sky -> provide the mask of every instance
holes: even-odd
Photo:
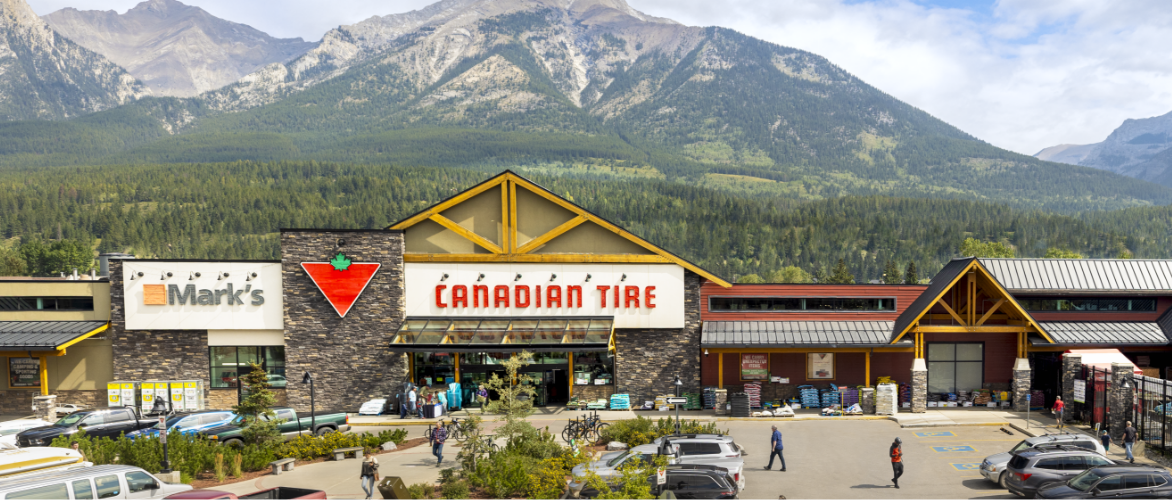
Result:
[[[1083,144],[1101,141],[1126,119],[1159,116],[1172,110],[1172,0],[627,0],[635,9],[690,25],[720,25],[764,40],[817,53],[876,87],[994,145],[1029,155],[1055,144]],[[426,6],[431,0],[185,0],[221,18],[247,24],[275,36],[317,40],[329,29],[370,17],[408,11]],[[64,7],[124,11],[139,2],[132,0],[28,0],[36,12],[42,15]]]

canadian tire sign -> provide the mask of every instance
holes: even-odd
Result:
[[[306,262],[301,264],[306,273],[319,289],[340,317],[344,318],[356,302],[382,265],[378,263],[359,263],[353,262],[343,254],[339,253],[328,262]]]

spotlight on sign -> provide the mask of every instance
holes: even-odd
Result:
[[[592,276],[592,275],[588,273],[586,276],[585,281],[588,282],[591,280]]]
[[[485,274],[483,273],[479,273],[477,280],[477,282],[481,282],[485,278]]]
[[[441,278],[441,281],[445,281],[449,278],[449,274],[445,273],[444,273]]]
[[[621,279],[620,281],[626,282],[625,281],[627,278],[627,276],[624,272],[624,274],[622,274]]]
[[[517,273],[514,280],[515,282],[520,280],[522,277],[523,276],[519,273]]]
[[[557,276],[556,274],[551,274],[550,282],[552,282],[556,280]]]

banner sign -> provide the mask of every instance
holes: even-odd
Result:
[[[807,353],[807,380],[833,380],[835,377],[835,370],[834,353]]]
[[[40,359],[33,357],[29,358],[23,357],[9,357],[9,388],[40,388],[41,384],[40,373]]]
[[[1073,393],[1073,401],[1079,403],[1085,403],[1086,395],[1086,380],[1074,380]]]
[[[769,354],[741,354],[741,380],[769,380]]]
[[[360,263],[354,262],[343,254],[339,253],[328,262],[308,262],[300,264],[340,317],[344,318],[382,265],[378,263]]]
[[[685,306],[683,268],[673,264],[605,264],[575,263],[569,264],[481,263],[406,263],[405,270],[407,317],[481,318],[502,317],[613,317],[615,328],[683,328]]]
[[[283,309],[281,264],[272,262],[214,262],[128,260],[123,262],[122,283],[124,290],[125,321],[127,330],[283,330]]]

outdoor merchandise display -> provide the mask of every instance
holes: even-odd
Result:
[[[799,394],[801,401],[801,406],[804,408],[817,408],[821,406],[818,390],[811,385],[801,385],[799,388]]]
[[[460,383],[457,382],[448,383],[447,400],[449,409],[452,410],[462,408],[463,396]]]
[[[705,387],[702,394],[703,402],[702,408],[706,410],[709,409],[714,409],[716,404],[716,388],[712,387]]]
[[[879,384],[876,390],[876,415],[895,415],[898,410],[897,397],[898,387],[894,384]]]
[[[761,399],[761,382],[750,382],[745,384],[744,389],[749,398],[749,404],[751,408],[762,408]]]
[[[627,410],[631,409],[630,402],[630,398],[629,394],[615,394],[610,397],[610,409],[615,410]]]

